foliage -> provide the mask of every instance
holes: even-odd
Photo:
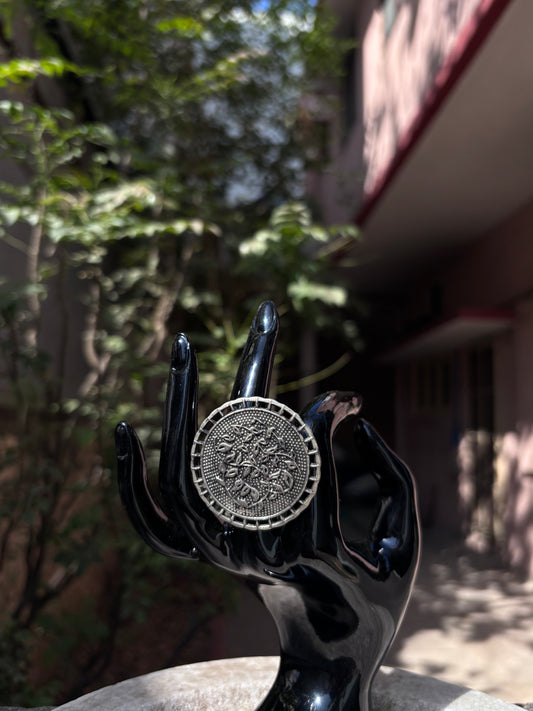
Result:
[[[0,658],[2,703],[45,703],[83,692],[102,677],[129,624],[146,618],[156,601],[174,594],[191,613],[191,630],[231,603],[232,597],[222,584],[209,587],[215,572],[168,565],[138,541],[118,507],[113,477],[114,461],[111,432],[120,418],[142,423],[150,462],[157,451],[161,393],[171,331],[186,330],[200,348],[203,406],[206,411],[227,397],[253,310],[264,296],[272,298],[295,324],[332,325],[354,344],[358,340],[354,325],[343,317],[348,292],[332,280],[332,267],[357,236],[354,228],[326,228],[316,225],[300,196],[304,149],[297,138],[298,97],[309,78],[303,67],[332,67],[336,52],[326,20],[313,26],[309,4],[277,0],[260,10],[252,3],[205,0],[120,0],[110,3],[69,0],[28,0],[22,15],[17,1],[0,5],[0,38],[9,57],[0,67],[0,85],[7,88],[0,101],[0,147],[10,174],[0,185],[0,239],[14,270],[0,280],[0,347],[2,403],[9,413],[0,447],[0,585],[7,601],[0,623]],[[39,652],[63,682],[31,689],[30,659]],[[39,60],[20,54],[18,33],[37,50]],[[88,594],[79,579],[93,586]]]
[[[334,317],[334,312],[342,309],[348,305],[348,291],[339,279],[339,272],[342,265],[342,256],[358,237],[358,228],[352,225],[332,226],[327,227],[313,223],[310,211],[303,203],[287,203],[273,210],[266,227],[256,232],[252,238],[242,241],[239,247],[241,258],[240,271],[251,276],[262,273],[267,291],[274,295],[281,310],[296,313],[319,329],[325,329]],[[340,328],[346,339],[355,348],[359,346],[356,325],[346,320],[343,312],[341,324],[336,324],[336,332]]]

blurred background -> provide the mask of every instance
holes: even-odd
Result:
[[[518,702],[533,701],[531,616],[533,580],[533,386],[530,367],[533,344],[533,46],[530,41],[533,7],[528,0],[352,0],[241,2],[209,0],[126,0],[86,3],[79,0],[3,0],[0,4],[0,589],[0,704],[57,704],[108,683],[168,666],[222,657],[278,652],[272,622],[240,583],[207,566],[169,561],[151,552],[134,532],[120,506],[115,483],[113,428],[123,418],[134,424],[144,441],[155,487],[165,382],[172,334],[185,330],[199,351],[201,417],[227,399],[253,313],[264,298],[276,301],[282,324],[271,394],[297,409],[326,389],[356,390],[363,395],[363,413],[409,465],[417,481],[425,542],[417,588],[387,663],[445,678]],[[372,522],[376,494],[372,480],[350,481],[350,431],[341,430],[336,441],[343,532],[365,534]]]

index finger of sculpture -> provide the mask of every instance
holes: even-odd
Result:
[[[353,392],[328,392],[318,397],[307,406],[302,413],[302,418],[313,434],[318,445],[321,462],[321,478],[316,497],[312,503],[309,515],[313,517],[315,532],[325,541],[329,539],[331,544],[339,534],[338,529],[338,489],[337,478],[332,449],[332,437],[338,426],[347,419],[356,416],[361,407],[361,398]]]
[[[402,461],[386,444],[368,422],[361,418],[354,424],[354,436],[355,446],[361,462],[360,466],[367,467],[375,477],[378,482],[382,496],[400,497],[408,499],[406,505],[414,505],[415,493],[414,480],[408,468]]]
[[[241,359],[231,397],[232,400],[255,396],[268,397],[273,362],[279,327],[279,319],[274,303],[270,301],[264,301],[259,307],[252,323],[247,341]]]
[[[408,468],[390,449],[368,423],[361,419],[356,422],[354,429],[355,446],[359,460],[358,466],[373,475],[378,484],[380,504],[371,532],[372,546],[375,553],[379,555],[388,568],[392,567],[402,574],[416,565],[419,543],[419,528],[414,480]]]
[[[133,428],[124,422],[117,424],[115,432],[119,492],[130,519],[140,536],[156,551],[169,557],[195,559],[199,558],[199,553],[183,530],[173,522],[169,518],[153,497],[148,484],[144,453],[140,441]]]

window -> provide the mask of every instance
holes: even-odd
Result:
[[[348,51],[344,60],[344,68],[341,89],[342,113],[341,135],[343,143],[351,134],[353,127],[361,123],[362,119],[362,81],[361,50],[358,45]]]
[[[350,49],[346,55],[343,76],[343,130],[344,137],[348,134],[355,121],[356,111],[355,103],[356,99],[355,93],[355,49]]]
[[[435,358],[417,362],[412,365],[412,373],[411,404],[413,412],[431,414],[445,413],[449,410],[451,402],[451,365],[449,359]]]

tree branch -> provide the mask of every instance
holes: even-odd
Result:
[[[168,334],[167,323],[176,301],[176,296],[182,288],[185,280],[186,269],[190,262],[194,253],[194,244],[190,240],[184,247],[182,258],[182,262],[180,270],[175,272],[168,286],[163,292],[159,298],[154,310],[152,318],[153,327],[151,332],[145,336],[139,348],[138,353],[141,356],[147,356],[152,360],[156,360],[161,350],[161,348]]]

